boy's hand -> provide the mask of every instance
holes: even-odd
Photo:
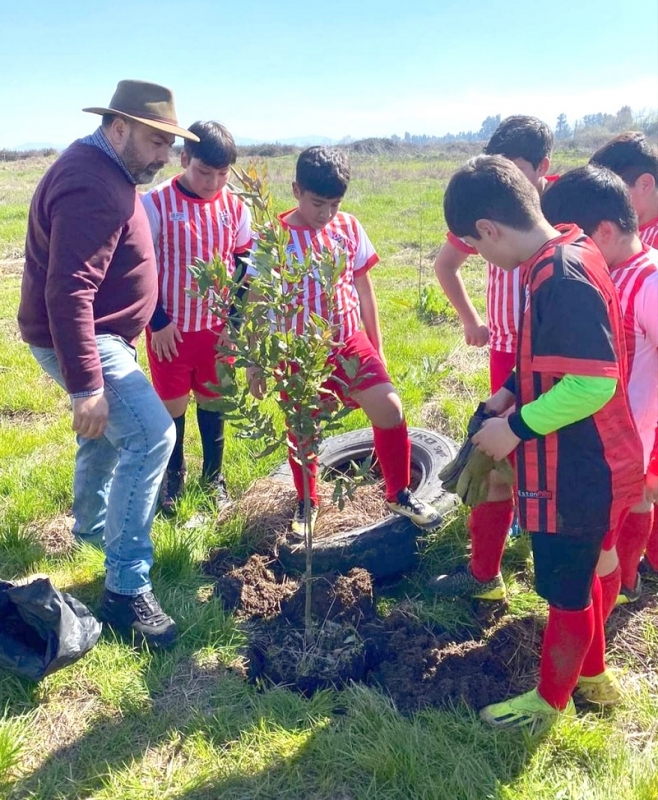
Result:
[[[181,333],[173,322],[162,329],[151,334],[151,346],[155,354],[159,361],[166,360],[170,362],[179,354],[176,346],[176,342],[181,342],[183,338]]]
[[[489,331],[487,327],[480,319],[472,323],[464,324],[464,336],[466,344],[477,347],[483,347],[488,343],[489,337]]]
[[[491,456],[494,460],[499,461],[509,455],[519,444],[520,440],[513,432],[510,427],[506,418],[494,418],[485,421],[479,431],[473,436],[472,440],[475,445],[486,454]]]
[[[253,366],[246,369],[246,377],[250,392],[255,399],[260,400],[264,397],[266,390],[266,380],[259,368]]]
[[[485,408],[488,413],[498,416],[508,416],[515,403],[515,395],[507,389],[503,387],[485,401]]]
[[[645,499],[652,504],[658,504],[658,475],[648,472],[645,481]]]

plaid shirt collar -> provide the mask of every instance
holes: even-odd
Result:
[[[136,181],[127,169],[122,161],[113,148],[104,134],[100,126],[94,133],[79,140],[81,144],[98,147],[101,150],[117,164],[131,184],[136,185]]]

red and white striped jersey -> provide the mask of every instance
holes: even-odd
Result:
[[[338,257],[345,253],[345,267],[338,280],[335,288],[333,324],[337,327],[336,340],[344,341],[359,329],[361,320],[359,298],[354,281],[355,276],[364,275],[380,260],[365,231],[356,218],[345,212],[339,211],[331,221],[321,229],[286,224],[286,218],[296,209],[292,209],[279,215],[282,225],[288,230],[290,238],[287,250],[290,258],[302,263],[310,249],[318,257],[323,251],[330,250]],[[312,313],[324,319],[330,319],[326,294],[317,278],[312,273],[305,276],[298,302],[299,311],[286,322],[286,329],[302,334]]]
[[[618,266],[611,268],[610,274],[618,293],[622,310],[629,369],[629,380],[628,391],[631,410],[643,444],[646,469],[654,443],[658,421],[658,251],[644,245],[642,251]]]
[[[199,288],[188,267],[198,258],[210,262],[216,253],[227,266],[230,276],[235,268],[234,255],[246,253],[252,246],[251,216],[249,210],[242,200],[225,188],[212,200],[190,197],[179,189],[178,178],[174,177],[157,186],[142,197],[150,224],[156,252],[159,288],[159,301],[169,318],[182,332],[197,331],[217,327],[224,321],[211,312],[211,306],[220,303],[218,293],[209,298],[197,298],[189,295]]]
[[[639,231],[639,236],[642,242],[652,248],[658,249],[658,216],[656,218],[640,226]]]
[[[492,350],[512,353],[516,352],[517,332],[519,318],[520,290],[520,274],[518,269],[511,271],[504,270],[488,261],[487,266],[486,310],[486,323],[489,330],[489,344]],[[450,243],[462,252],[469,255],[477,254],[477,250],[471,247],[461,239],[448,232],[447,238]],[[547,184],[553,183],[560,176],[552,175],[545,178]]]

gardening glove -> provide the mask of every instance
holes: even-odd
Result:
[[[486,420],[494,416],[485,410],[485,404],[481,402],[474,413],[469,420],[467,427],[467,439],[461,447],[455,458],[444,467],[438,475],[441,480],[446,491],[453,493],[457,493],[457,485],[460,475],[475,447],[472,441],[472,438]]]
[[[474,508],[486,501],[489,490],[489,477],[492,471],[496,471],[501,479],[510,486],[514,481],[514,470],[507,458],[497,462],[491,457],[474,447],[457,481],[456,492],[464,503]]]

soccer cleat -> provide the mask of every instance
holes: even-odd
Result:
[[[430,589],[440,598],[471,598],[483,600],[496,601],[504,600],[506,596],[506,588],[501,573],[488,581],[480,581],[474,577],[469,567],[465,565],[456,568],[449,573],[433,577],[428,584]]]
[[[539,733],[549,727],[563,715],[574,716],[576,712],[572,698],[564,710],[560,710],[552,706],[543,699],[536,688],[531,691],[506,701],[486,706],[480,712],[480,718],[488,724],[499,729],[524,729],[533,734]]]
[[[631,589],[622,585],[619,594],[615,603],[615,606],[619,606],[629,604],[637,601],[640,597],[642,588],[641,578],[638,572],[635,586]]]
[[[578,680],[576,691],[576,695],[580,698],[590,703],[603,706],[616,704],[621,699],[621,695],[619,683],[614,673],[609,669],[607,669],[598,675],[589,677],[581,676]]]
[[[165,516],[172,516],[175,511],[175,505],[182,495],[185,483],[186,473],[186,469],[184,468],[179,471],[167,470],[166,469],[160,489],[159,500],[160,509]]]
[[[434,507],[418,498],[408,488],[402,490],[398,493],[396,501],[387,501],[387,505],[391,511],[399,515],[407,517],[418,527],[424,530],[429,530],[435,528],[441,524],[442,519],[440,514]]]
[[[299,500],[293,518],[291,522],[290,531],[295,537],[302,539],[306,539],[306,520],[303,500]],[[318,514],[318,506],[311,501],[310,519],[311,525],[311,534],[313,533]]]
[[[214,500],[217,509],[220,510],[231,503],[225,479],[223,475],[219,474],[207,482],[207,487]]]
[[[641,576],[654,579],[658,579],[658,568],[654,567],[645,555],[640,562],[638,571]]]
[[[99,611],[99,618],[121,635],[135,638],[151,647],[165,649],[172,646],[177,638],[177,629],[175,621],[164,612],[152,591],[137,595],[124,595],[115,593],[106,589],[103,594]]]

